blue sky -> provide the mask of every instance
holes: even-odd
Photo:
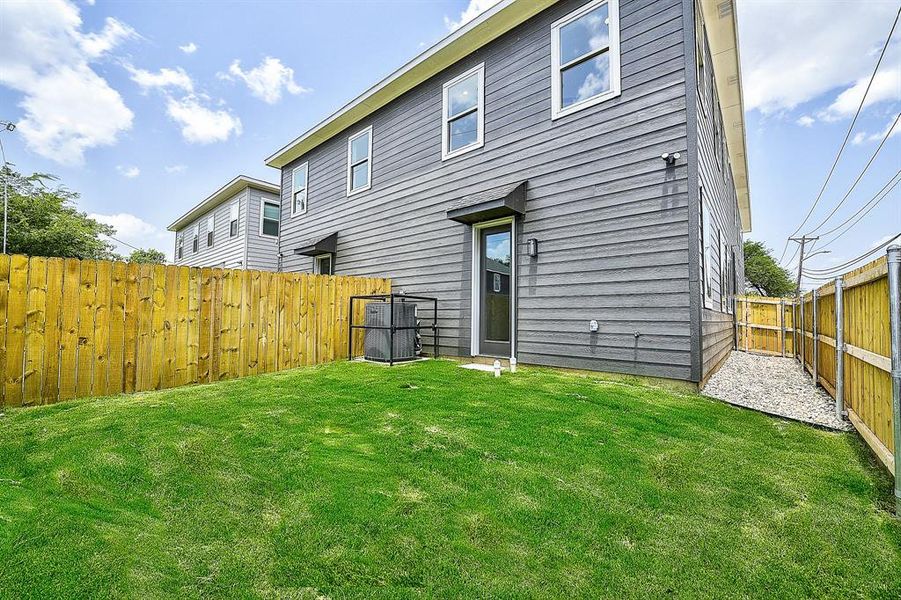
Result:
[[[22,171],[50,171],[82,196],[79,208],[116,225],[121,239],[140,246],[156,246],[171,253],[172,237],[164,227],[182,212],[240,172],[275,181],[278,173],[262,164],[265,157],[449,32],[456,22],[474,17],[494,0],[241,2],[84,2],[56,0],[29,3],[4,0],[0,10],[0,119],[18,121],[20,129],[3,137],[8,159]],[[787,236],[798,226],[817,193],[849,123],[897,9],[897,1],[799,2],[744,0],[739,2],[740,32],[755,239],[763,240],[780,254]],[[820,222],[847,190],[901,106],[901,31],[897,31],[849,146],[808,227]],[[857,255],[901,228],[900,185],[857,225],[828,248],[834,252],[814,259],[813,267],[824,268]],[[901,166],[901,136],[892,136],[860,184],[828,224],[838,224],[874,195]]]

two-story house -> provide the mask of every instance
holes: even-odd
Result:
[[[189,210],[168,226],[168,230],[175,232],[175,264],[202,267],[243,268],[276,271],[279,265],[279,231],[281,223],[280,187],[276,184],[245,176],[239,175]]]
[[[392,277],[394,289],[439,298],[440,352],[460,356],[516,357],[522,363],[590,369],[701,382],[723,361],[733,343],[732,296],[743,288],[742,232],[751,226],[736,21],[731,0],[503,0],[268,157],[267,164],[281,170],[281,251],[284,270]]]

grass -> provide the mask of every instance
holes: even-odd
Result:
[[[888,512],[891,482],[853,435],[828,432],[738,409],[700,396],[533,368],[498,379],[441,360],[388,369],[365,364],[342,363],[190,388],[8,411],[0,419],[0,596],[20,598],[109,597],[662,597],[901,597],[901,524]]]

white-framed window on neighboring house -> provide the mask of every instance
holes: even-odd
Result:
[[[325,254],[314,257],[314,272],[317,274],[326,275],[330,275],[334,274],[334,260],[332,254]]]
[[[729,300],[727,303],[727,313],[734,314],[734,298],[736,293],[735,276],[735,256],[734,251],[730,250],[727,245],[727,259],[728,267],[727,271],[728,277],[728,286]]]
[[[704,116],[707,117],[707,91],[706,38],[703,16],[700,4],[696,0],[695,5],[695,28],[696,50],[697,82],[697,88],[698,94],[701,99],[701,105]]]
[[[554,23],[551,28],[552,118],[555,119],[599,103],[619,95],[621,91],[620,71],[619,0],[593,0],[572,13]]]
[[[239,202],[235,201],[230,205],[229,210],[229,237],[232,238],[238,235],[239,207]]]
[[[309,164],[306,162],[292,170],[292,188],[291,215],[293,216],[305,213],[307,209]]]
[[[280,217],[280,207],[279,202],[267,200],[261,197],[260,212],[260,227],[259,232],[261,236],[277,237],[279,233]]]
[[[199,223],[195,223],[192,229],[192,253],[197,253],[199,249],[199,231],[200,225]]]
[[[347,159],[347,196],[367,190],[371,187],[372,155],[372,126],[370,126],[348,138]]]
[[[484,62],[444,84],[443,88],[442,117],[442,159],[447,159],[481,147],[484,143]]]
[[[215,222],[215,218],[214,214],[210,214],[207,219],[206,247],[212,247],[214,243]]]
[[[176,245],[176,255],[178,259],[182,259],[184,252],[184,233],[177,234]]]

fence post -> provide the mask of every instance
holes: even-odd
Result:
[[[814,387],[816,387],[818,383],[818,323],[817,325],[818,311],[817,303],[818,301],[818,294],[817,290],[813,290],[812,295],[812,361],[811,370]]]
[[[749,342],[751,333],[750,320],[750,303],[747,297],[744,300],[744,340],[745,352],[749,352]]]
[[[896,516],[901,515],[901,469],[901,245],[894,244],[888,248],[887,255],[891,341],[891,361],[894,457],[895,468],[894,487],[896,510]]]
[[[781,355],[784,359],[785,355],[785,302],[784,298],[780,298],[780,312],[779,316],[780,332],[780,337]]]
[[[797,301],[793,298],[792,305],[792,339],[793,341],[792,358],[795,359],[797,358]]]
[[[836,328],[835,349],[836,361],[835,390],[836,414],[838,418],[844,419],[845,413],[843,394],[844,373],[843,368],[844,361],[843,308],[843,278],[840,276],[835,278],[835,310]]]
[[[805,359],[805,349],[806,345],[805,334],[805,329],[804,298],[803,293],[799,295],[800,307],[799,311],[800,313],[800,331],[799,336],[800,342],[799,355],[802,368],[802,374],[804,374],[806,368]]]

